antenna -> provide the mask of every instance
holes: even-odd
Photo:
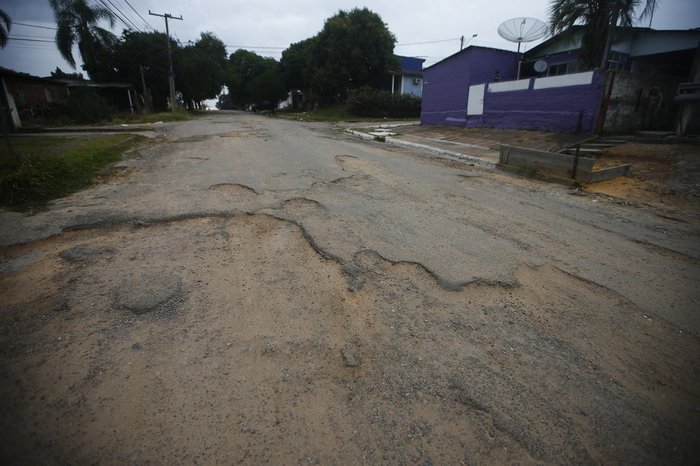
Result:
[[[520,51],[520,45],[524,42],[530,42],[544,37],[547,33],[547,25],[542,21],[534,18],[524,17],[519,17],[504,21],[498,28],[498,34],[503,38],[511,42],[516,42],[518,45],[518,54]]]
[[[524,17],[518,17],[504,21],[498,28],[498,34],[503,38],[511,42],[515,42],[519,45],[517,50],[518,58],[518,62],[517,79],[520,79],[520,70],[522,61],[520,58],[520,51],[521,43],[534,41],[543,37],[547,34],[548,30],[547,25],[542,21],[534,18]]]

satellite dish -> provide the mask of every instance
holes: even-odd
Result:
[[[535,62],[533,66],[535,71],[539,73],[542,73],[546,71],[548,67],[548,63],[543,60],[539,60]]]
[[[518,43],[518,53],[519,53],[521,43],[534,41],[543,37],[547,34],[548,30],[547,25],[542,21],[534,18],[524,17],[520,17],[510,19],[502,23],[498,28],[498,34],[503,38],[509,41]]]

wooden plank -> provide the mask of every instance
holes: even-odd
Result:
[[[629,172],[630,166],[629,164],[613,167],[600,170],[595,170],[591,172],[585,172],[581,174],[585,176],[587,175],[587,179],[582,180],[590,183],[594,183],[611,179],[621,176],[625,176]]]
[[[559,176],[568,177],[572,175],[575,157],[570,155],[535,150],[511,146],[502,145],[499,160],[500,164],[518,167],[529,170],[534,170]]]

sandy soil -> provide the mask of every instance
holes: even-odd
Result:
[[[433,464],[692,463],[700,454],[700,345],[697,314],[699,265],[696,220],[692,216],[679,223],[643,209],[575,194],[565,188],[479,171],[472,167],[340,140],[329,133],[245,116],[231,122],[218,115],[202,131],[188,123],[168,142],[145,150],[132,172],[62,202],[36,217],[2,216],[16,225],[0,254],[0,458],[4,464]],[[282,138],[290,159],[273,143]]]
[[[631,164],[629,176],[586,186],[588,190],[634,201],[643,202],[672,209],[682,207],[689,210],[700,210],[700,145],[627,143],[607,149],[599,161],[607,166]]]

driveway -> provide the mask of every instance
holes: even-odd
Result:
[[[358,140],[325,124],[287,121],[234,112],[218,112],[189,122],[163,125],[165,140],[133,154],[111,181],[54,203],[47,211],[31,216],[0,212],[0,397],[1,458],[10,463],[316,463],[327,464],[376,463],[429,464],[503,463],[690,462],[699,455],[700,413],[699,220],[697,211],[669,212],[480,169],[472,165]]]

